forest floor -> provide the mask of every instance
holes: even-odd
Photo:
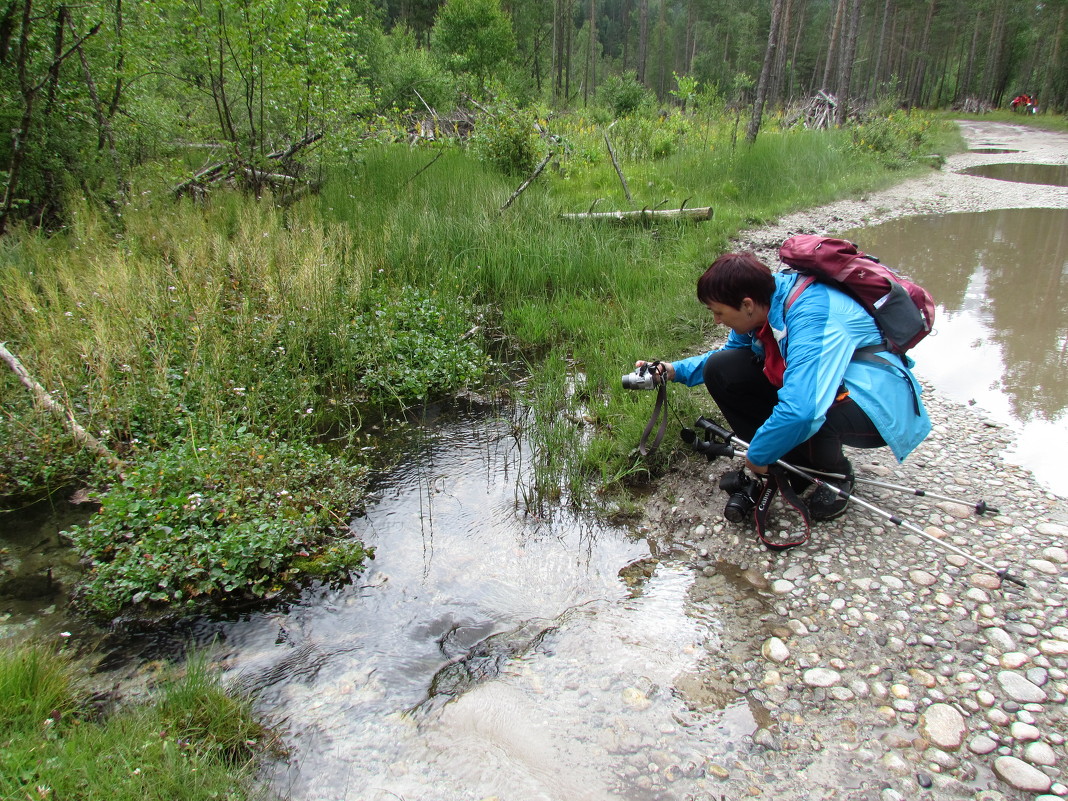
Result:
[[[998,567],[1010,566],[1029,586],[1022,590],[947,549],[855,505],[840,519],[816,525],[809,543],[779,554],[763,549],[750,527],[730,525],[720,516],[725,497],[715,483],[732,464],[689,457],[659,481],[644,514],[649,539],[693,567],[692,605],[725,604],[723,630],[710,643],[701,669],[676,681],[676,689],[696,716],[714,716],[726,697],[746,697],[760,726],[744,747],[720,751],[710,742],[705,770],[707,798],[844,799],[979,799],[989,801],[1068,797],[1068,713],[1068,500],[1041,487],[1029,472],[1002,459],[1014,433],[926,387],[925,397],[935,430],[901,466],[882,450],[850,452],[858,474],[963,498],[984,498],[1002,511],[979,517],[968,506],[864,490],[862,496],[902,514],[926,533]],[[1031,207],[1068,208],[1068,189],[963,176],[959,170],[975,164],[1005,162],[1068,164],[1068,136],[1015,125],[970,120],[959,124],[971,150],[950,157],[943,168],[888,190],[791,215],[773,225],[744,233],[734,245],[775,265],[778,245],[792,233],[838,233],[904,216]]]

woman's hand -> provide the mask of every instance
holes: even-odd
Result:
[[[762,475],[768,472],[768,465],[755,465],[746,458],[745,463],[747,468],[753,473]]]
[[[673,365],[669,362],[648,362],[639,360],[635,364],[635,368],[640,368],[645,365],[648,365],[651,371],[665,382],[674,380],[675,372]]]

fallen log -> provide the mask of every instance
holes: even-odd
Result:
[[[628,222],[647,224],[657,221],[672,220],[698,222],[710,220],[713,216],[713,207],[701,207],[687,208],[681,207],[677,209],[646,209],[630,211],[566,213],[561,215],[563,219],[578,220]]]
[[[66,407],[54,400],[44,387],[33,378],[15,355],[6,348],[6,343],[0,343],[0,359],[6,362],[22,383],[30,390],[38,404],[63,420],[75,440],[106,460],[111,467],[121,476],[125,465],[102,443],[77,423],[72,412]]]
[[[524,181],[507,200],[500,210],[503,213],[515,200],[541,173],[554,156],[554,152],[550,151],[537,166],[531,176]]]

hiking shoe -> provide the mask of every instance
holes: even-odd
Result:
[[[819,486],[808,499],[807,503],[812,521],[826,521],[834,519],[842,515],[846,511],[849,499],[838,495],[831,487],[835,487],[847,493],[851,493],[854,486],[854,478],[851,472],[845,479],[824,478],[823,483],[831,486]]]

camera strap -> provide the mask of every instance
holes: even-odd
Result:
[[[668,411],[666,401],[666,382],[661,378],[657,391],[653,412],[641,436],[639,443],[639,452],[642,456],[646,456],[657,449],[664,436],[668,419]],[[646,444],[650,434],[657,423],[659,417],[659,427],[651,445]]]
[[[764,478],[764,484],[753,513],[758,536],[765,546],[773,550],[783,550],[803,544],[808,540],[811,532],[811,520],[807,506],[804,501],[797,496],[784,469],[777,464],[769,466],[768,472]],[[800,514],[804,522],[804,533],[772,533],[767,531],[767,517],[775,495],[781,492],[784,502]]]

